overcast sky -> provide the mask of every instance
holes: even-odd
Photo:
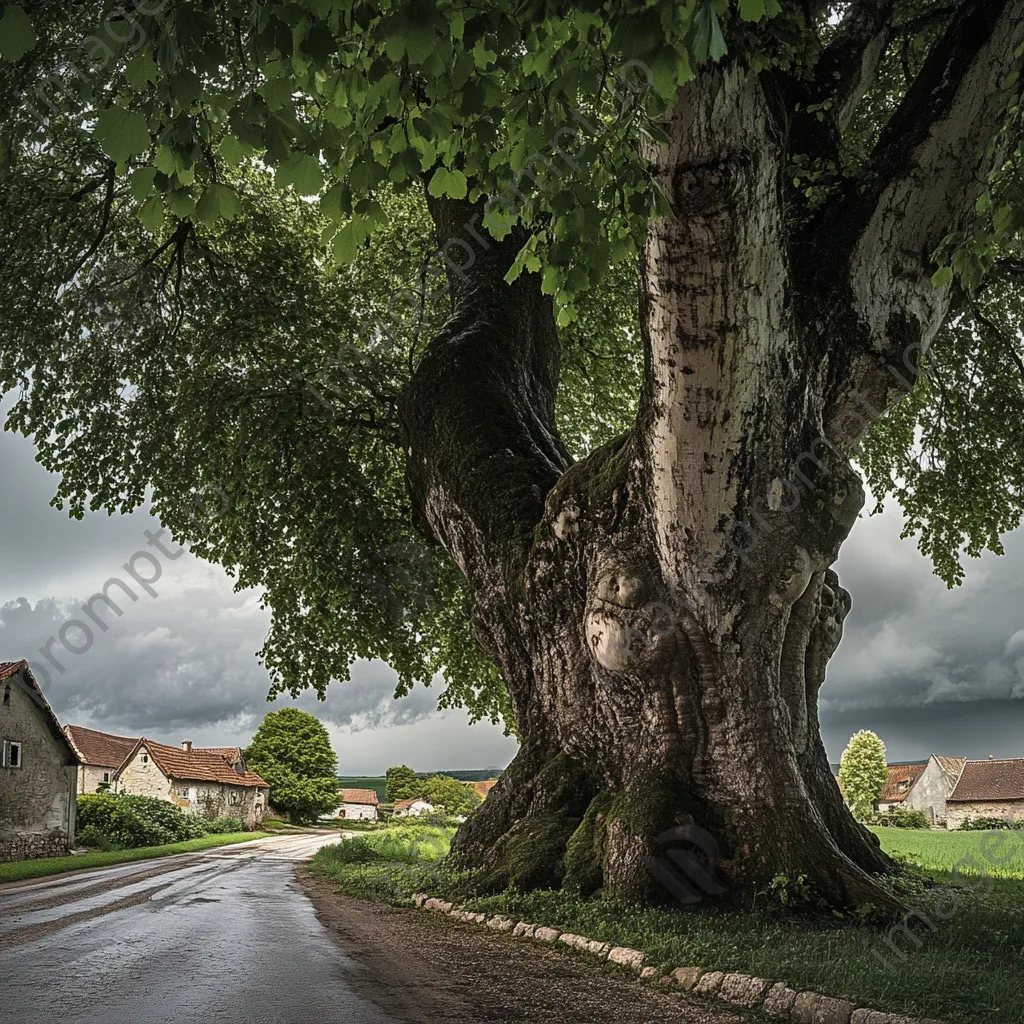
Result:
[[[225,573],[184,553],[173,559],[158,555],[161,577],[151,584],[155,598],[135,584],[136,601],[122,600],[123,615],[103,633],[92,625],[93,643],[78,656],[54,646],[50,652],[63,671],[48,663],[38,649],[71,618],[82,618],[81,603],[114,576],[131,582],[123,567],[137,551],[150,551],[144,533],[161,529],[146,513],[111,518],[96,512],[80,523],[47,506],[56,483],[35,461],[32,443],[5,432],[0,435],[0,473],[4,496],[0,542],[0,661],[26,658],[49,673],[48,697],[61,721],[173,743],[189,738],[198,745],[246,744],[267,709],[295,703],[317,714],[328,725],[343,774],[381,774],[391,764],[404,761],[420,771],[505,766],[515,753],[515,742],[490,724],[469,725],[465,712],[436,712],[436,689],[418,689],[398,702],[392,699],[395,675],[383,663],[356,664],[351,682],[332,686],[325,704],[312,697],[266,704],[267,677],[256,658],[269,621],[254,592],[235,593]],[[853,598],[853,610],[821,695],[823,731],[830,756],[837,761],[852,731],[874,728],[887,744],[891,760],[917,759],[931,752],[974,757],[1024,755],[1024,530],[1007,537],[1005,557],[986,556],[970,565],[965,586],[949,592],[910,540],[900,540],[901,519],[894,506],[878,517],[863,517],[845,546],[837,571]],[[157,575],[154,565],[142,557],[133,566],[144,579]],[[86,647],[87,639],[75,626],[65,633],[70,645]]]

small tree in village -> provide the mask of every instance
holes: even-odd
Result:
[[[453,815],[468,815],[480,805],[481,800],[472,787],[464,784],[451,776],[435,774],[422,781],[426,797],[434,808]]]
[[[883,792],[887,777],[886,747],[877,734],[869,730],[862,730],[853,735],[842,755],[839,778],[841,788],[855,816],[860,820],[866,819],[871,813],[876,802]]]
[[[397,765],[387,769],[384,799],[388,803],[392,803],[398,800],[407,799],[422,795],[424,788],[424,783],[411,768],[405,765]]]
[[[314,822],[322,815],[333,811],[339,804],[339,787],[337,775],[337,757],[331,745],[329,736],[323,724],[313,715],[295,708],[284,708],[267,714],[245,753],[247,764],[270,784],[270,804],[285,813],[296,823]]]

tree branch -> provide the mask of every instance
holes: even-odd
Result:
[[[489,578],[493,590],[495,568],[524,553],[532,541],[533,529],[542,517],[545,497],[570,462],[556,431],[554,409],[558,372],[558,340],[550,298],[541,294],[539,275],[523,273],[511,286],[503,280],[526,238],[516,229],[499,243],[482,229],[482,206],[449,199],[427,199],[449,275],[453,312],[437,337],[429,344],[401,398],[400,413],[407,459],[406,476],[421,531],[442,544],[477,589]]]
[[[822,52],[815,70],[815,79],[811,91],[815,103],[828,97],[832,98],[837,123],[841,129],[848,124],[860,100],[873,83],[891,33],[892,0],[854,0],[832,39]]]
[[[828,210],[815,228],[820,247],[825,238],[831,252],[846,252],[848,274],[837,273],[837,259],[829,260],[837,305],[851,303],[854,324],[844,345],[856,350],[853,354],[834,352],[831,358],[847,360],[833,403],[833,417],[848,413],[850,393],[871,410],[864,427],[912,384],[919,359],[940,327],[949,305],[951,289],[931,286],[932,255],[945,236],[972,230],[976,203],[989,174],[1005,158],[995,143],[1004,123],[1006,106],[1005,83],[1021,62],[1014,52],[1024,43],[1024,0],[969,0],[963,3],[882,132],[869,162],[873,186]]]

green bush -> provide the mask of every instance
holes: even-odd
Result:
[[[212,820],[203,822],[206,834],[214,835],[236,833],[246,831],[245,823],[239,818],[228,816],[224,816]]]
[[[959,827],[959,831],[981,831],[1014,829],[1022,826],[1024,823],[1005,819],[990,817],[966,817]]]
[[[894,807],[884,812],[871,815],[866,823],[875,826],[914,829],[931,829],[931,823],[927,815],[923,811],[898,807]]]
[[[244,830],[244,824],[236,818],[222,818],[211,822],[186,813],[173,804],[156,798],[123,794],[96,793],[78,797],[78,839],[81,844],[104,849],[131,849],[163,845],[197,839],[210,834],[225,834]]]

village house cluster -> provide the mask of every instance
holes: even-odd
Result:
[[[957,829],[969,818],[996,818],[1024,824],[1024,758],[972,760],[965,758],[931,755],[927,761],[889,765],[887,781],[876,807],[882,812],[899,807],[923,812],[935,826]]]
[[[341,802],[335,815],[338,819],[353,820],[380,820],[382,805],[376,790],[361,788],[341,788]],[[393,808],[383,807],[385,812],[390,810],[392,817],[417,817],[434,812],[435,808],[427,799],[417,797],[395,801]],[[474,782],[465,782],[482,800],[486,799],[497,780],[491,779]]]
[[[145,737],[122,737],[74,725],[62,727],[25,661],[0,663],[0,741],[3,750],[0,765],[0,862],[65,854],[74,844],[77,795],[103,790],[148,796],[170,802],[187,812],[211,819],[228,816],[241,819],[249,830],[260,825],[268,809],[269,785],[247,767],[241,748],[196,748],[187,739],[178,747],[157,743]]]

